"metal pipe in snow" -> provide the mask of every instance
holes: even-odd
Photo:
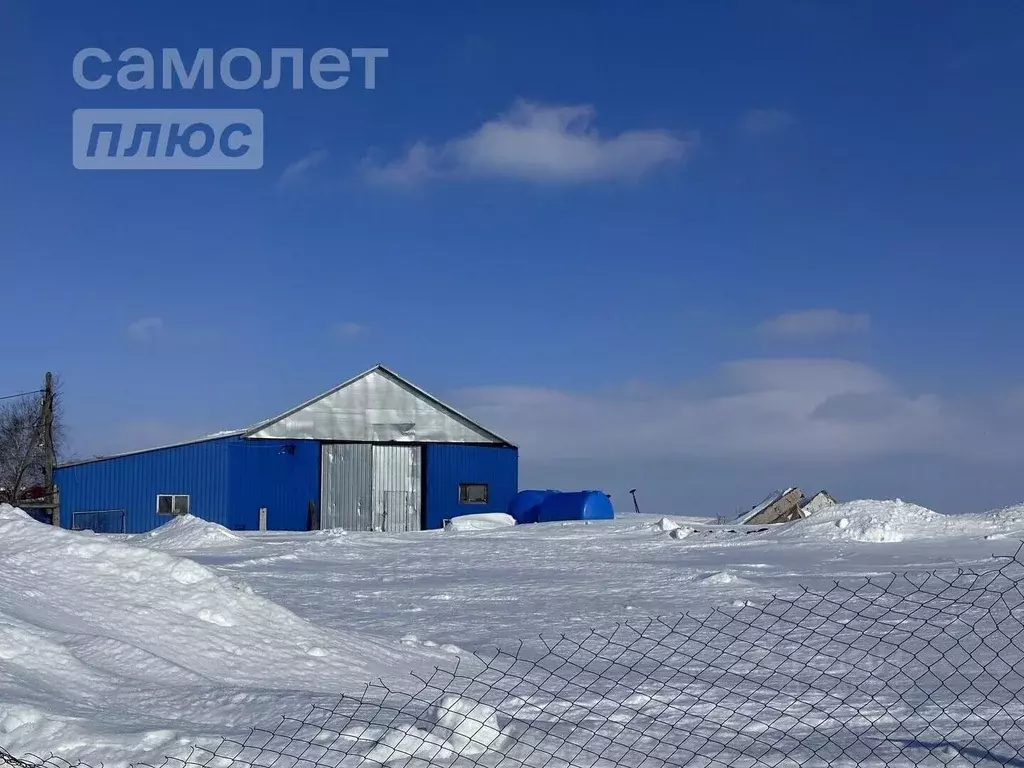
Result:
[[[635,511],[638,515],[640,512],[636,497],[636,489],[631,489],[629,492],[632,497]]]

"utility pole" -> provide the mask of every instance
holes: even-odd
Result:
[[[51,372],[46,372],[42,403],[42,439],[44,455],[43,462],[45,497],[48,502],[54,505],[51,509],[51,516],[53,524],[59,526],[59,512],[54,485],[55,457],[53,439],[53,416],[54,404],[53,377]]]

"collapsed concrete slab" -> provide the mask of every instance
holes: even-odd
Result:
[[[784,490],[771,493],[760,503],[738,517],[734,523],[746,525],[759,525],[785,523],[806,517],[814,513],[837,503],[836,499],[825,490],[821,490],[810,497],[805,496],[799,487],[790,487]]]
[[[836,499],[824,489],[809,497],[803,497],[800,501],[800,511],[802,517],[807,517],[815,513],[838,503]]]

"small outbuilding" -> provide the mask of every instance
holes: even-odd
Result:
[[[177,516],[191,514],[236,530],[309,530],[323,528],[396,532],[443,528],[445,521],[464,514],[505,512],[518,487],[518,447],[475,422],[380,364],[311,400],[248,429],[227,432],[179,444],[59,465],[54,476],[59,495],[59,523],[64,527],[112,533],[143,533]]]

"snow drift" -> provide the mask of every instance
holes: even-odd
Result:
[[[838,504],[819,511],[810,517],[796,521],[787,525],[783,535],[817,539],[842,539],[861,542],[878,543],[895,543],[906,539],[935,536],[943,533],[951,518],[915,504],[902,501],[861,500]]]
[[[11,751],[53,752],[116,762],[120,753],[103,751],[104,737],[82,741],[74,723],[83,717],[114,722],[121,731],[132,731],[131,722],[140,722],[138,738],[117,741],[137,751],[130,757],[143,760],[147,749],[170,749],[179,735],[166,726],[204,720],[203,705],[220,709],[224,700],[255,699],[269,691],[305,691],[306,707],[312,693],[336,694],[360,688],[370,679],[403,675],[414,668],[452,657],[345,632],[323,629],[255,593],[244,584],[219,575],[194,561],[90,533],[65,531],[40,524],[19,510],[3,504],[0,508],[0,707],[0,744]],[[173,545],[186,540],[209,541],[210,524],[187,520],[151,538]],[[152,702],[148,713],[139,713],[137,700],[126,704],[128,692]],[[280,717],[284,700],[278,695],[273,716]],[[246,727],[259,712],[248,710]]]
[[[477,514],[462,515],[451,519],[446,526],[446,530],[458,532],[501,529],[516,526],[515,518],[505,513],[481,513]]]
[[[370,745],[363,755],[367,765],[388,765],[395,761],[399,765],[435,765],[437,760],[443,764],[476,765],[478,760],[489,753],[496,754],[510,742],[500,723],[498,710],[494,707],[460,695],[443,694],[422,720],[389,727],[360,724],[343,730],[342,736],[362,745]]]
[[[192,515],[184,515],[175,518],[150,532],[129,538],[128,542],[163,550],[186,552],[194,552],[209,548],[215,548],[236,545],[244,541],[243,537],[218,524],[203,520]]]

